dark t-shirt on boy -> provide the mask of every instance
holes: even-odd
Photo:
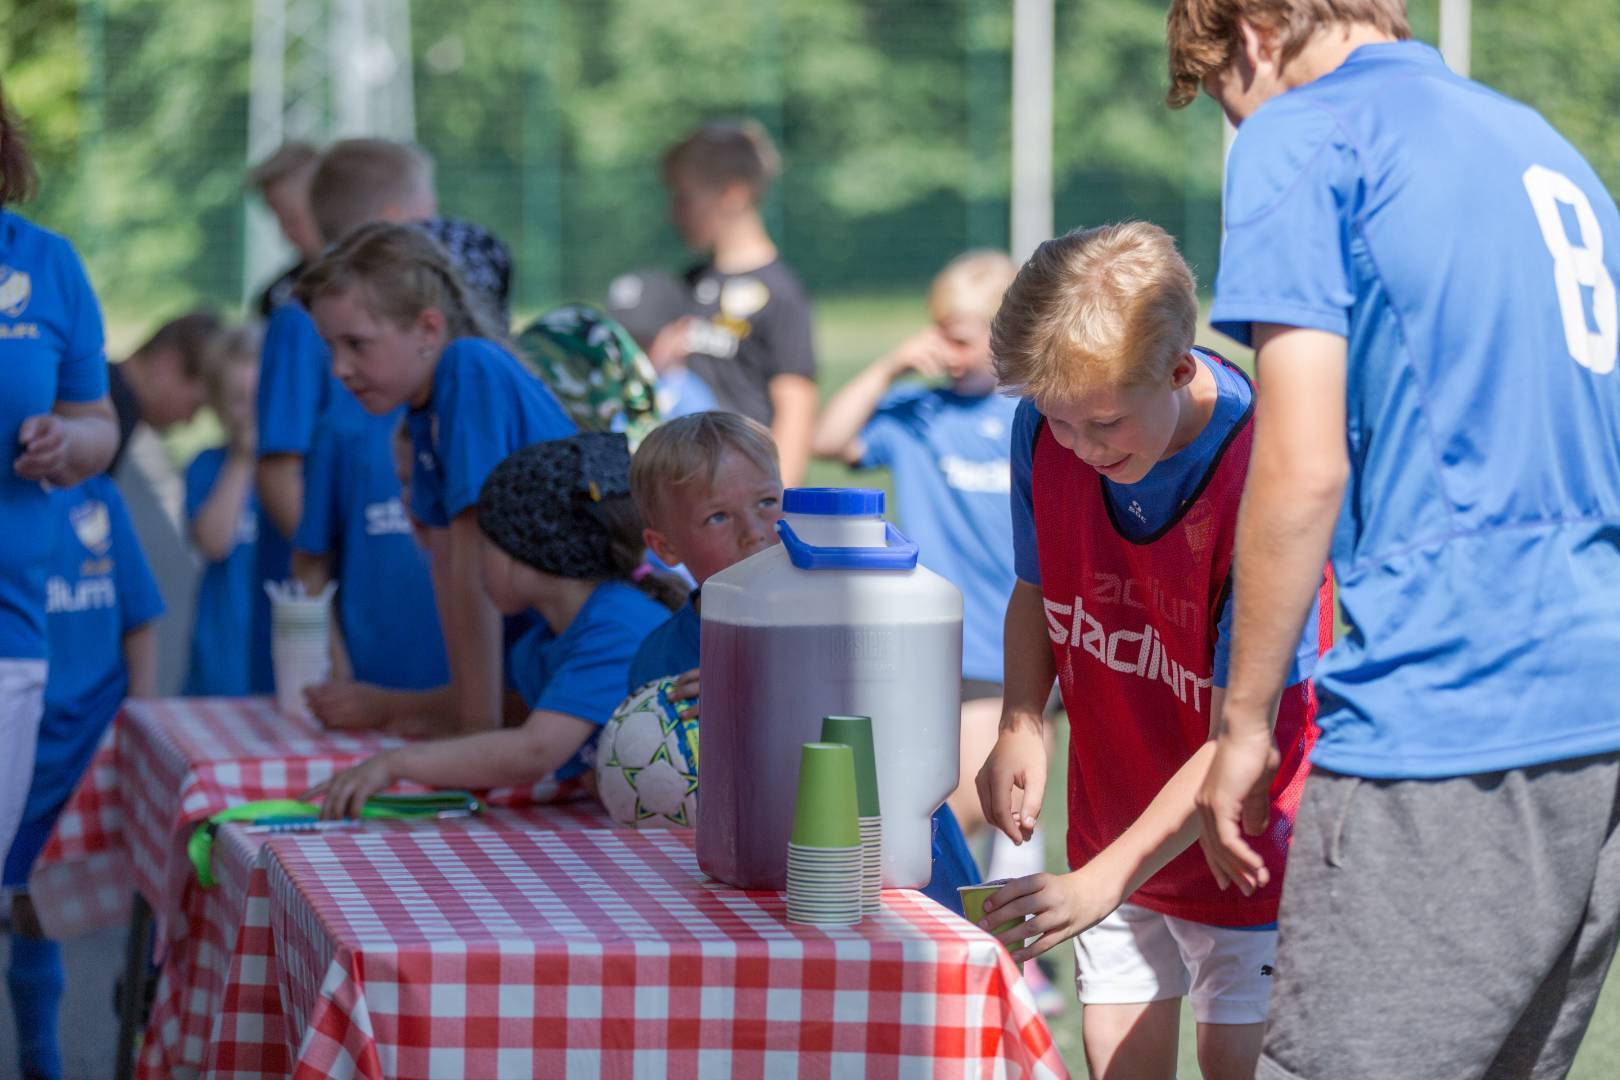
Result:
[[[724,274],[708,264],[691,269],[686,276],[696,321],[687,366],[711,388],[721,407],[770,425],[773,413],[767,388],[771,378],[787,373],[814,379],[816,374],[809,301],[797,277],[779,258],[756,270],[740,274]]]

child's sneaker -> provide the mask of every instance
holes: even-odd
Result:
[[[1023,969],[1024,982],[1029,989],[1042,1016],[1049,1018],[1059,1015],[1064,1011],[1066,1003],[1062,994],[1053,983],[1037,959],[1024,962]]]

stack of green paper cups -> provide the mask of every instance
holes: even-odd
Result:
[[[864,913],[877,913],[881,906],[880,893],[883,875],[883,834],[871,718],[864,716],[828,716],[823,719],[821,735],[823,742],[847,744],[853,752],[858,806],[860,839],[862,850],[862,909]]]
[[[848,744],[806,743],[802,749],[793,825],[787,856],[787,913],[789,921],[827,925],[849,925],[860,921],[862,873],[855,756]]]

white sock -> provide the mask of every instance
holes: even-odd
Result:
[[[1044,831],[1042,826],[1038,824],[1031,839],[1017,846],[1004,834],[997,830],[993,832],[987,871],[987,880],[996,880],[1018,878],[1042,872],[1045,868]]]

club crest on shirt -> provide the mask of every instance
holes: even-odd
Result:
[[[31,277],[26,273],[0,264],[0,314],[14,318],[20,316],[26,308],[31,297]]]
[[[99,556],[105,555],[110,548],[110,517],[106,504],[98,500],[91,500],[73,507],[69,511],[70,523],[81,544],[88,550]]]
[[[762,282],[752,277],[740,277],[727,280],[722,287],[719,298],[720,310],[732,320],[746,320],[764,308],[770,299],[769,288]]]

